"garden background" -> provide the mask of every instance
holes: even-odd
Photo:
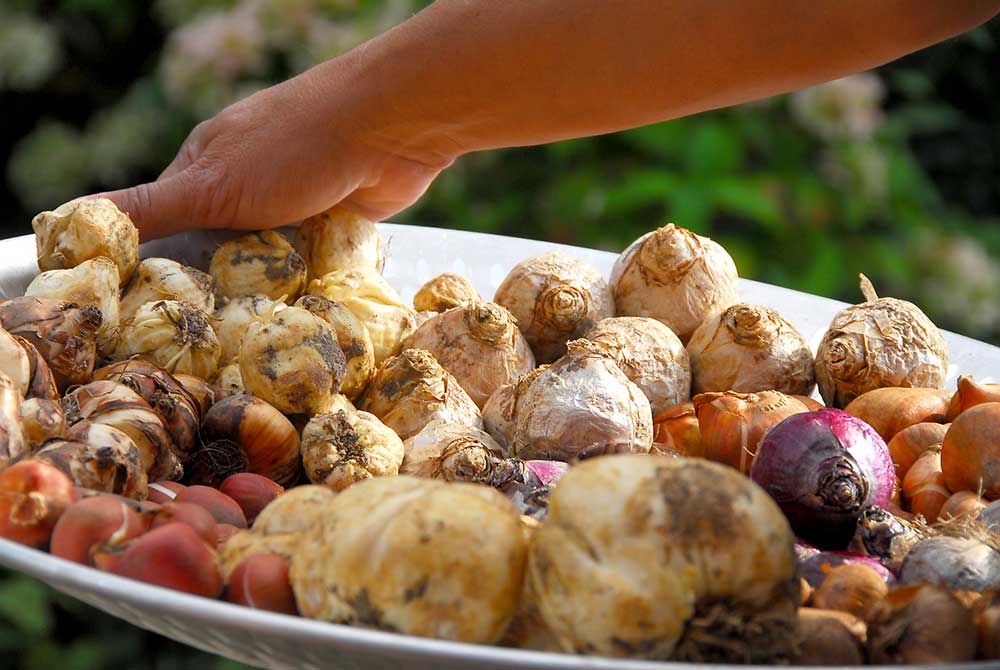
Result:
[[[618,251],[644,231],[671,221],[722,242],[733,256],[742,276],[848,301],[858,301],[857,274],[865,271],[881,293],[915,301],[942,327],[1000,344],[1000,61],[1000,19],[986,26],[876,70],[794,94],[613,135],[462,157],[400,221],[535,238]],[[191,127],[231,102],[333,56],[405,19],[426,2],[409,0],[0,0],[0,238],[29,233],[31,216],[81,194],[151,180],[167,164]],[[0,571],[0,653],[4,667],[82,669],[238,668],[239,664],[203,654],[105,616],[30,579]]]

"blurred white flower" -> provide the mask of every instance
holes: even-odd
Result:
[[[211,114],[219,108],[220,101],[231,97],[231,89],[241,76],[260,73],[267,63],[264,32],[254,9],[248,5],[240,5],[228,11],[204,14],[172,33],[161,60],[161,70],[165,89],[171,101],[191,108],[201,115]]]
[[[954,328],[972,336],[977,336],[1000,331],[1000,259],[991,257],[980,241],[967,237],[936,238],[923,246],[919,253],[919,258],[923,271],[917,290],[929,312]]]
[[[832,183],[842,190],[860,195],[870,202],[884,202],[888,196],[889,184],[888,160],[884,151],[878,144],[868,141],[860,141],[841,146],[827,148],[821,154],[819,162],[820,172]]]
[[[18,90],[30,90],[40,86],[54,73],[61,63],[62,55],[58,32],[51,26],[30,16],[24,15],[10,15],[0,10],[0,91],[5,89]]]
[[[358,21],[339,21],[323,18],[317,18],[309,23],[302,40],[289,54],[292,68],[299,73],[315,65],[340,55],[369,38],[372,34],[360,25]]]
[[[794,118],[808,130],[824,140],[834,140],[870,137],[881,124],[883,116],[880,106],[885,93],[881,80],[874,73],[866,72],[832,81],[794,93],[791,97],[791,108]]]

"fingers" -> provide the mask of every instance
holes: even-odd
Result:
[[[191,217],[191,203],[194,198],[186,172],[180,172],[172,176],[131,188],[98,194],[111,200],[122,210],[128,213],[139,231],[141,240],[145,241],[167,236],[193,228]]]

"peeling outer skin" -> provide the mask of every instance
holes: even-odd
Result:
[[[532,542],[527,571],[542,617],[566,652],[699,662],[786,662],[793,649],[794,622],[800,589],[792,532],[780,510],[764,491],[730,468],[698,459],[665,459],[654,456],[629,455],[599,458],[571,467],[550,496],[548,516]]]
[[[733,260],[723,248],[713,241],[671,224],[639,238],[623,251],[613,267],[610,283],[618,315],[654,317],[667,325],[685,344],[701,323],[737,301],[737,271]]]
[[[0,325],[10,333],[22,337],[36,347],[49,366],[60,391],[64,391],[70,385],[86,383],[92,374],[97,355],[96,334],[102,321],[101,311],[93,307],[79,307],[73,303],[45,298],[18,297],[0,303]]]
[[[0,372],[0,472],[27,452],[27,446],[20,418],[20,395],[10,378]]]
[[[120,314],[123,321],[132,318],[143,304],[164,300],[174,300],[188,303],[206,314],[211,314],[215,308],[215,300],[211,275],[167,258],[146,258],[139,263],[133,276],[123,288],[120,306]]]
[[[56,401],[60,401],[60,394],[53,374],[48,364],[37,348],[27,340],[15,334],[14,339],[24,350],[27,354],[30,368],[30,380],[25,396],[29,399],[35,398]]]
[[[131,439],[123,432],[112,427],[88,422],[80,422],[67,432],[67,440],[50,441],[31,456],[32,460],[42,461],[60,470],[70,478],[76,486],[139,500],[146,499],[148,482],[138,451]]]
[[[632,383],[611,359],[601,345],[585,340],[569,342],[569,353],[533,380],[524,395],[523,402],[518,404],[511,452],[520,459],[556,460],[567,461],[606,454],[648,452],[652,443],[652,416],[648,400],[639,387]]]
[[[182,462],[187,462],[200,441],[198,433],[201,420],[201,414],[198,402],[170,373],[150,362],[140,359],[130,359],[95,370],[94,381],[106,379],[125,385],[143,398],[161,418],[171,438],[175,453]]]
[[[419,327],[402,345],[407,349],[422,349],[430,352],[446,370],[454,376],[476,404],[482,409],[495,390],[535,368],[534,356],[512,315],[503,306],[488,302],[472,302],[433,316]]]
[[[292,301],[304,290],[307,275],[306,264],[291,244],[281,233],[270,229],[246,234],[224,243],[215,251],[210,262],[209,272],[214,279],[216,291],[220,297],[232,299],[252,295],[263,294],[274,300]]]
[[[452,481],[471,481],[484,483],[495,487],[504,483],[514,474],[513,465],[503,458],[499,445],[485,432],[467,425],[442,421],[432,421],[422,430],[404,442],[405,456],[400,470],[401,474]]]
[[[346,359],[344,380],[341,384],[340,392],[349,399],[354,399],[366,388],[375,372],[375,361],[374,348],[367,328],[345,305],[331,301],[322,296],[314,295],[300,297],[294,305],[305,309],[328,323],[335,333],[338,343]]]
[[[269,403],[285,414],[311,414],[322,411],[339,392],[345,373],[346,359],[338,344],[335,333],[328,323],[304,309],[297,307],[288,307],[275,314],[272,320],[258,322],[251,325],[242,343],[239,363],[242,382],[247,391]]]
[[[333,414],[317,415],[306,426],[302,434],[302,460],[307,475],[312,483],[325,485],[336,491],[341,491],[357,482],[376,477],[397,475],[404,458],[404,446],[399,437],[372,414],[359,411],[341,411]]]
[[[937,327],[912,303],[892,298],[879,299],[848,307],[837,314],[818,348],[816,358],[816,375],[820,393],[828,406],[843,408],[862,393],[883,387],[915,387],[942,388],[947,370],[947,347]]]
[[[494,489],[476,484],[452,483],[401,476],[374,479],[359,483],[337,496],[322,521],[309,532],[292,559],[290,577],[300,611],[306,617],[427,637],[486,644],[494,643],[503,635],[517,607],[522,584],[526,544],[519,514],[510,502]]]
[[[671,406],[691,400],[691,369],[688,353],[679,339],[671,330],[655,319],[643,317],[617,317],[603,320],[586,334],[586,339],[601,343],[609,349],[614,360],[630,380],[638,386],[648,398],[654,416]]]
[[[0,373],[6,376],[18,397],[22,398],[26,397],[32,379],[32,361],[27,350],[23,348],[20,342],[27,342],[22,338],[18,338],[0,328]]]
[[[143,467],[150,481],[179,479],[184,472],[173,450],[172,443],[160,417],[140,396],[126,386],[106,380],[89,383],[70,392],[62,401],[67,423],[69,427],[83,419],[117,428],[128,435],[138,449]]]
[[[414,309],[420,312],[441,312],[475,301],[482,301],[478,292],[468,279],[460,275],[452,273],[443,273],[426,282],[414,295],[413,303]]]
[[[614,315],[615,307],[607,284],[600,272],[588,264],[568,254],[560,252],[549,252],[521,262],[515,266],[497,289],[493,300],[510,311],[533,351],[538,363],[550,363],[565,354],[567,341],[581,337],[600,320]]]
[[[329,273],[309,283],[308,293],[325,297],[334,302],[342,303],[365,325],[372,343],[376,366],[400,352],[403,340],[417,328],[416,313],[404,303],[398,293],[374,269],[354,268]]]
[[[136,313],[133,319],[123,324],[118,336],[114,359],[119,361],[136,356],[149,360],[170,373],[186,373],[205,379],[213,378],[217,369],[220,352],[220,346],[206,314],[189,304],[176,301],[164,300],[145,304]]]
[[[256,554],[269,553],[277,554],[289,562],[296,553],[305,534],[301,531],[269,534],[267,535],[245,530],[240,530],[223,543],[218,549],[217,566],[224,580],[228,581],[230,575],[235,568],[247,558]]]
[[[815,387],[815,365],[812,352],[804,337],[786,320],[774,310],[762,306],[738,303],[702,323],[694,333],[687,345],[693,374],[692,393],[731,391],[750,393],[767,390],[775,390],[791,395],[810,395]]]
[[[354,267],[366,268],[381,272],[385,259],[381,252],[382,246],[381,236],[371,221],[340,207],[335,207],[305,220],[296,230],[295,247],[307,265],[309,281],[335,271]]]
[[[357,401],[358,409],[372,413],[404,440],[416,434],[429,422],[438,419],[463,423],[478,428],[482,427],[482,417],[479,409],[453,376],[446,371],[429,352],[417,349],[407,349],[381,365],[368,389]]]
[[[89,259],[102,256],[110,258],[119,267],[119,280],[123,284],[129,280],[138,262],[138,231],[127,214],[119,210],[112,201],[105,198],[79,198],[62,205],[53,211],[42,212],[33,218],[32,226],[35,233],[39,270],[44,271],[71,268]]]
[[[285,491],[263,509],[254,522],[251,531],[256,534],[267,535],[286,533],[294,533],[307,530],[326,515],[330,505],[337,495],[333,490],[325,486],[311,485],[302,485]]]

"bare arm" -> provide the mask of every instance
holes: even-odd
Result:
[[[541,143],[634,127],[793,90],[875,66],[970,29],[1000,11],[1000,0],[657,0],[439,0],[415,17],[352,51],[233,106],[197,129],[179,156],[158,183],[111,194],[137,218],[147,237],[194,227],[269,227],[296,221],[341,202],[374,218],[385,218],[414,202],[439,172],[461,154],[484,149]]]
[[[997,0],[966,2],[927,0],[829,0],[801,2],[782,0],[660,0],[656,2],[609,0],[478,2],[466,0],[440,0],[422,13],[346,57],[368,83],[359,86],[375,99],[398,101],[384,114],[375,113],[373,126],[398,143],[412,141],[413,119],[426,123],[426,138],[445,135],[458,152],[539,143],[635,127],[794,90],[882,64],[976,26],[1000,9]]]

